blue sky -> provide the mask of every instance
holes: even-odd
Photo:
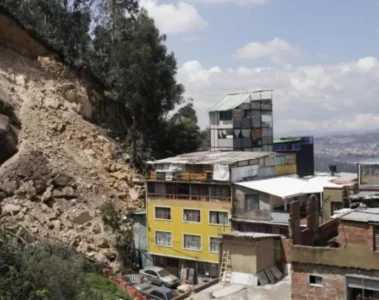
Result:
[[[155,20],[162,33],[166,33],[168,49],[175,52],[179,65],[178,80],[186,86],[186,97],[194,97],[202,128],[208,123],[206,111],[230,92],[246,91],[262,88],[275,88],[274,101],[275,134],[280,135],[290,132],[320,133],[365,130],[379,128],[379,65],[377,58],[379,47],[379,1],[371,0],[195,0],[181,1],[141,0],[141,4]]]

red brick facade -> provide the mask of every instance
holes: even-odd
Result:
[[[371,247],[373,249],[373,226],[367,223],[363,223],[344,221],[340,221],[338,228],[338,241],[341,245],[348,244],[362,245]]]
[[[292,262],[292,300],[345,300],[345,273],[343,269],[344,268],[323,266],[319,265],[303,264]],[[322,286],[313,286],[309,284],[309,275],[321,275],[323,280]]]

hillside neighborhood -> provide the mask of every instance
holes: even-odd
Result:
[[[80,299],[197,300],[212,299],[375,300],[379,299],[379,170],[375,137],[367,148],[346,138],[316,138],[312,135],[275,137],[275,89],[261,89],[225,94],[216,105],[208,107],[209,124],[204,132],[200,130],[191,101],[182,102],[182,88],[173,78],[176,71],[175,59],[162,47],[151,61],[145,46],[130,51],[134,56],[129,60],[121,55],[120,48],[155,38],[161,43],[163,39],[144,13],[138,15],[134,6],[111,8],[104,20],[116,22],[93,31],[100,39],[86,47],[67,49],[64,38],[41,34],[20,16],[29,11],[0,0],[0,299]],[[135,81],[126,88],[125,78],[137,77],[155,64],[168,66],[151,71],[158,78]],[[63,12],[74,19],[91,11],[77,8],[87,6],[84,0]],[[321,172],[316,162],[317,154],[335,158]],[[335,163],[341,156],[350,157],[347,162],[353,166],[346,172]],[[91,61],[94,48],[106,58]],[[183,107],[170,120],[168,115],[177,105]],[[350,146],[339,152],[337,143]],[[145,38],[131,39],[137,31]],[[135,16],[127,20],[124,10]],[[143,68],[134,64],[143,59]],[[134,98],[129,102],[121,102],[126,97]],[[159,91],[152,95],[152,85]],[[117,46],[117,38],[124,42]]]

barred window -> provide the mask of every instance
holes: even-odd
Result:
[[[172,245],[171,233],[170,232],[156,231],[155,234],[155,241],[156,245],[160,246],[171,247]]]
[[[200,222],[200,210],[186,209],[184,209],[183,214],[183,220],[187,222]]]
[[[195,250],[201,250],[201,238],[200,236],[192,235],[185,234],[184,237],[184,249]]]
[[[171,220],[171,208],[163,207],[155,207],[155,218],[158,219]]]

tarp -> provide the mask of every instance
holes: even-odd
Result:
[[[229,181],[230,177],[230,174],[228,165],[224,165],[216,164],[213,167],[213,180],[218,181]]]

